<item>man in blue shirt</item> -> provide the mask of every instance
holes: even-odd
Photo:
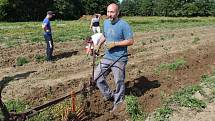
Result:
[[[107,15],[108,19],[104,21],[103,31],[103,35],[100,40],[98,45],[95,50],[98,51],[101,45],[104,43],[106,48],[105,50],[105,54],[103,58],[98,66],[95,71],[94,79],[96,79],[100,74],[102,72],[107,69],[109,65],[110,65],[121,56],[124,55],[128,54],[127,50],[127,46],[133,45],[134,42],[133,37],[133,33],[130,26],[129,27],[128,23],[118,17],[119,13],[119,7],[117,4],[113,3],[107,7]],[[104,97],[105,100],[110,100],[112,97],[114,100],[114,104],[113,109],[110,111],[113,112],[117,111],[118,107],[122,107],[120,105],[124,103],[125,87],[124,81],[125,79],[125,67],[128,60],[128,58],[126,57],[122,57],[118,62],[113,65],[109,71],[99,78],[96,82],[96,84],[100,91]],[[110,71],[112,71],[114,76],[114,80],[116,85],[116,88],[114,92],[110,89],[108,85],[107,86],[106,78]]]
[[[53,47],[53,41],[52,37],[51,26],[50,19],[55,15],[52,11],[48,11],[46,16],[44,20],[43,19],[42,27],[44,31],[44,36],[47,46],[46,51],[47,57],[47,61],[52,61],[53,57],[52,58],[53,49],[54,45]]]

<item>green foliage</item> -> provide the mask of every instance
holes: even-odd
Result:
[[[42,62],[46,60],[46,57],[44,55],[40,55],[36,54],[35,57],[35,61],[39,63],[40,62]]]
[[[133,96],[126,96],[125,99],[127,105],[126,107],[126,111],[130,114],[132,121],[143,121],[145,118],[145,114],[140,110],[138,102],[137,97]]]
[[[170,64],[164,65],[163,67],[161,65],[161,68],[164,68],[162,67],[169,69],[170,70],[176,70],[184,66],[185,66],[186,62],[185,60],[181,59],[176,59],[178,60],[174,60],[176,61]]]
[[[209,26],[214,25],[215,19],[215,18],[211,17],[185,18],[186,17],[181,18],[165,17],[123,17],[131,26],[135,33],[136,32],[145,32],[150,31],[165,30],[179,28],[184,28],[202,26]],[[23,43],[29,42],[34,43],[39,43],[44,42],[43,31],[41,28],[41,22],[16,22],[12,23],[6,22],[0,22],[0,42],[8,47],[11,47],[18,46]],[[56,20],[51,22],[53,31],[53,41],[56,42],[75,41],[79,41],[87,37],[88,36],[92,35],[91,31],[89,29],[89,21],[87,20],[80,20],[68,21]],[[169,39],[171,39],[175,36],[172,34],[167,34],[163,36],[164,40]],[[101,24],[102,25],[103,24],[103,20],[102,19]],[[160,41],[158,40],[151,40],[154,41]],[[143,44],[145,43],[141,43],[139,44]]]
[[[8,5],[8,0],[0,0],[0,20],[4,19],[4,18],[7,14],[6,9]]]
[[[200,38],[198,37],[194,37],[193,41],[191,42],[194,44],[198,43],[200,40]]]
[[[211,76],[205,75],[202,76],[202,83],[208,87],[213,89],[214,88],[215,90],[215,74],[214,72]]]
[[[127,107],[127,111],[131,114],[135,114],[139,113],[139,109],[138,104],[137,97],[133,96],[126,96],[125,101],[126,99]]]
[[[155,112],[154,117],[154,121],[167,121],[172,113],[174,111],[172,109],[167,106],[162,106],[164,107],[158,108]]]
[[[33,117],[27,120],[28,121],[46,121],[61,120],[61,116],[64,112],[67,107],[71,107],[70,101],[68,100],[66,100],[64,101],[49,108],[48,108],[45,110],[39,113]],[[25,111],[28,109],[29,109],[29,107],[24,101],[18,100],[12,100],[5,103],[5,104],[7,107],[9,111],[16,111],[18,113]],[[2,119],[4,118],[1,111],[0,112],[0,120],[4,120]]]
[[[5,43],[7,48],[9,48],[19,45],[19,42],[17,41],[6,41],[6,43]]]
[[[52,10],[56,12],[56,18],[69,20],[70,19],[77,19],[81,16],[85,14],[91,14],[97,13],[106,14],[106,9],[107,5],[113,2],[118,3],[120,2],[117,0],[44,0],[0,0],[0,20],[9,21],[22,21],[37,20],[41,20],[45,17],[47,10]],[[121,11],[121,15],[132,16],[173,16],[177,17],[182,16],[215,16],[215,0],[123,0],[120,5]]]
[[[158,68],[156,70],[157,74],[158,73],[163,70],[166,70],[175,71],[185,66],[186,62],[186,61],[182,59],[178,59],[176,60],[172,63],[167,64],[169,63],[164,64],[160,64]]]
[[[55,9],[59,14],[58,13],[58,18],[62,19],[66,19],[67,20],[72,18],[75,19],[81,18],[80,17],[83,12],[82,11],[82,5],[80,1],[81,0],[54,0],[54,3]]]
[[[211,91],[211,95],[209,96],[209,100],[213,100],[215,97],[215,69],[214,72],[210,75],[203,75],[201,81],[201,82],[204,88],[205,87],[206,87],[210,89]]]
[[[18,100],[12,100],[7,102],[6,101],[6,105],[9,111],[14,110],[18,113],[24,111],[26,108],[26,103],[24,101]]]
[[[39,20],[46,16],[46,11],[49,10],[53,9],[53,4],[52,6],[53,0],[19,0],[8,0],[8,2],[5,8],[3,9],[5,13],[5,16],[0,20],[11,21],[20,21],[35,20]]]
[[[215,9],[215,1],[213,0],[123,0],[122,4],[121,5],[122,11],[122,15],[149,16],[173,16],[177,17],[182,16],[214,16],[215,14],[214,7]]]
[[[182,9],[183,9],[182,15],[185,16],[197,16],[198,12],[199,11],[198,6],[194,5],[196,4],[191,3],[187,3],[185,4],[184,4]]]
[[[147,44],[143,41],[145,40],[142,40],[141,43],[142,47],[143,46]]]
[[[160,40],[164,41],[165,40],[174,38],[175,35],[173,34],[165,34],[167,35],[162,35],[160,36]]]
[[[195,18],[177,17],[122,17],[127,20],[127,21],[132,27],[134,31],[142,32],[149,31],[163,30],[168,29],[180,28],[184,28],[198,26],[202,26],[213,25],[212,22],[215,22],[213,17],[201,17]]]
[[[29,62],[26,57],[18,57],[16,60],[16,65],[19,66],[23,66],[25,64],[29,63]]]
[[[154,121],[168,121],[170,116],[171,115],[173,111],[170,106],[173,104],[177,104],[180,106],[188,107],[188,108],[200,110],[206,107],[206,102],[204,101],[210,102],[212,98],[213,100],[215,97],[215,71],[210,75],[203,75],[202,77],[201,84],[197,85],[194,85],[186,87],[174,93],[173,96],[166,100],[164,100],[163,105],[161,108],[157,109],[155,113],[154,114],[154,118],[153,116]],[[194,94],[197,92],[204,93],[204,89],[205,85],[211,89],[211,94],[206,97],[207,99],[203,101],[204,100],[200,100],[194,97]],[[160,94],[163,95],[165,94]]]
[[[136,16],[141,14],[139,12],[143,13],[139,10],[141,3],[140,5],[141,1],[142,0],[123,0],[121,4],[121,14],[125,16],[125,15],[128,16]]]
[[[24,101],[18,100],[9,100],[11,101],[7,101],[5,104],[8,109],[8,111],[14,111],[18,113],[25,111],[26,107],[27,109],[27,105]],[[4,120],[2,119],[4,118],[2,113],[0,110],[0,120]]]
[[[87,14],[88,15],[92,15],[96,13],[99,13],[105,15],[107,10],[106,10],[108,5],[111,3],[117,3],[120,1],[116,0],[80,0],[82,1],[83,9],[83,13]]]
[[[196,98],[192,96],[195,92],[200,91],[201,91],[201,86],[197,85],[193,85],[195,86],[190,86],[181,90],[181,91],[176,92],[173,97],[173,98],[170,99],[170,102],[173,102],[179,104],[181,106],[188,107],[192,108],[201,109],[206,107],[206,103],[204,101],[197,99]]]
[[[54,11],[56,14],[56,18],[61,19],[67,20],[72,19],[72,20],[80,18],[83,14],[90,14],[99,13],[106,14],[106,8],[108,4],[114,2],[118,3],[118,0],[44,0],[1,0],[0,3],[0,20],[9,21],[17,21],[42,20],[46,15],[46,11],[50,10]]]
[[[41,112],[37,115],[32,118],[31,118],[27,121],[50,121],[57,120],[61,120],[61,116],[64,112],[66,109],[66,108],[71,107],[70,101],[68,100],[66,100],[62,102],[47,109],[42,112]]]

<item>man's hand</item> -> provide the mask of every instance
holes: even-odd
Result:
[[[108,42],[110,43],[106,43],[106,48],[110,50],[111,49],[115,47],[116,47],[116,42]]]

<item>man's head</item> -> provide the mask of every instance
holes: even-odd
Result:
[[[52,11],[48,11],[47,14],[47,16],[49,19],[53,17],[54,16],[55,16],[54,12]]]
[[[98,18],[99,17],[96,13],[95,17]]]
[[[113,3],[111,4],[107,7],[107,16],[110,21],[113,21],[117,19],[119,14],[119,6],[117,4]]]

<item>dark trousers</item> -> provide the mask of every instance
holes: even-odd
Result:
[[[47,46],[46,50],[47,58],[48,62],[49,61],[53,59],[52,55],[54,46],[53,44],[52,35],[50,34],[44,34],[44,36]]]

